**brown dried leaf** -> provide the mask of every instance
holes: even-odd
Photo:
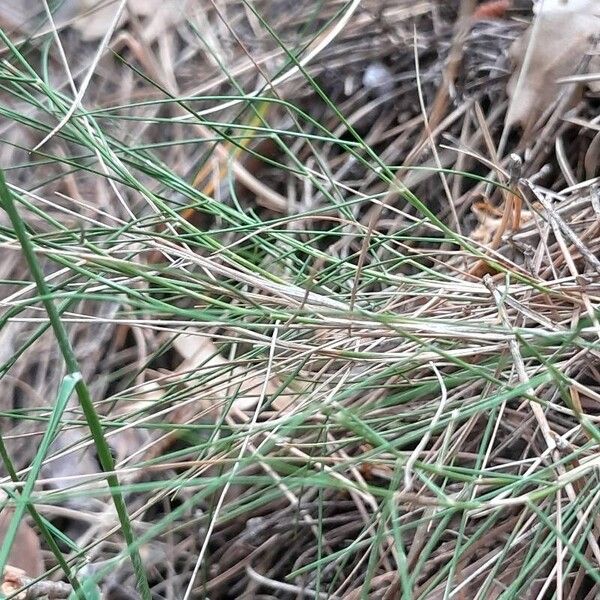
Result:
[[[30,577],[37,578],[45,572],[41,551],[40,541],[37,535],[34,531],[26,522],[22,520],[19,527],[7,561],[9,565],[17,570],[21,570]],[[11,518],[13,513],[12,509],[4,508],[0,514],[0,546],[4,544],[4,538]]]
[[[492,241],[496,232],[501,225],[502,219],[502,211],[492,206],[487,201],[478,201],[473,204],[471,209],[479,221],[478,227],[474,228],[470,235],[471,239],[484,246],[488,246]],[[526,224],[531,220],[532,216],[531,212],[527,210],[521,210],[520,219],[521,224]]]
[[[97,0],[77,0],[78,17],[73,24],[74,28],[80,33],[81,37],[84,41],[92,41],[101,39],[105,34],[113,19],[118,6],[116,3],[102,6],[104,3]],[[119,22],[119,26],[125,23],[127,14],[123,13]]]
[[[593,37],[600,34],[600,6],[597,0],[545,0],[538,3],[534,23],[522,37],[516,40],[511,49],[511,55],[516,65],[516,69],[507,86],[507,91],[511,99],[506,121],[508,126],[519,125],[528,131],[545,110],[559,97],[562,86],[556,80],[575,74],[580,66],[586,54],[592,47]]]
[[[224,368],[228,361],[221,355],[213,342],[205,337],[188,334],[182,334],[175,340],[174,346],[184,359],[176,371],[186,371],[199,368],[219,371],[211,381],[212,399],[206,400],[207,408],[214,405],[215,398],[223,405],[231,394],[235,394],[234,407],[240,410],[249,410],[255,407],[259,399],[264,382],[264,375],[259,372],[248,371],[239,367],[234,367],[228,370]],[[281,393],[272,404],[276,410],[285,410],[292,405],[294,398],[291,394]],[[278,377],[272,374],[267,383],[265,392],[267,396],[274,394],[280,388],[281,383]]]
[[[151,442],[152,437],[149,431],[142,427],[127,427],[109,436],[108,441],[117,465],[121,467],[133,457],[138,457]],[[156,382],[151,381],[136,390],[136,402],[126,402],[114,412],[114,417],[136,413],[141,414],[152,409],[152,406],[162,398],[164,392]]]
[[[86,446],[87,432],[82,428],[72,428],[62,430],[50,446],[50,455],[57,455],[42,466],[42,476],[48,480],[47,485],[51,489],[63,491],[88,483],[94,476],[100,472],[100,467],[91,448]],[[90,505],[86,500],[80,498],[76,495],[65,500],[65,505],[76,510],[84,510]],[[81,443],[82,448],[75,448]]]
[[[227,360],[221,356],[218,349],[210,339],[200,336],[195,336],[191,334],[184,334],[175,339],[174,346],[184,359],[176,371],[187,371],[200,368],[210,371],[214,369],[217,373],[211,382],[211,392],[212,400],[207,400],[207,408],[214,405],[215,397],[221,405],[226,401],[228,389],[228,383],[237,378],[235,369],[226,370]],[[236,401],[236,406],[243,410],[250,408],[256,404],[256,399],[248,401],[242,394],[240,389],[240,393]]]
[[[12,31],[19,31],[23,33],[30,33],[34,32],[39,24],[46,20],[43,3],[38,0],[2,0],[0,3],[0,26],[6,30],[9,34]],[[53,16],[55,23],[59,24],[69,19],[76,14],[72,11],[75,7],[74,2],[70,1],[66,1],[58,6],[56,11],[54,11]]]
[[[29,577],[25,571],[8,564],[4,570],[3,576],[0,587],[0,592],[14,600],[32,600],[38,598],[45,600],[54,600],[64,598],[70,598],[72,594],[72,587],[65,583],[46,580],[34,582],[35,578]],[[27,590],[19,591],[27,586]]]
[[[30,1],[16,0],[6,0],[0,4],[0,26],[8,31],[21,29],[29,21],[39,13],[39,7]]]
[[[478,226],[470,233],[470,238],[484,246],[489,244],[493,238],[496,231],[500,225],[502,217],[499,211],[484,201],[474,202],[471,209],[479,221]]]
[[[26,592],[16,593],[26,585],[27,575],[23,569],[8,564],[5,568],[0,586],[0,590],[4,596],[14,597],[18,600],[25,600],[26,596]]]
[[[178,24],[184,17],[188,2],[183,0],[129,0],[127,7],[120,20],[118,28],[126,23],[130,15],[137,17],[147,17],[144,29],[144,37],[150,42],[156,39],[166,28]],[[106,5],[105,1],[95,0],[76,0],[79,16],[73,26],[79,31],[82,38],[86,41],[100,40],[104,35],[112,21],[118,6],[117,2]]]
[[[480,20],[499,19],[503,18],[508,10],[511,6],[513,0],[489,0],[481,4],[477,7],[473,14],[473,20]]]

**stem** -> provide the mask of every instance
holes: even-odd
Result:
[[[119,489],[119,483],[110,449],[103,434],[101,423],[95,409],[87,386],[81,377],[74,387],[97,450],[98,459],[104,472],[127,545],[132,547],[130,555],[138,584],[138,588],[143,600],[151,600],[151,595],[142,561],[138,551],[133,546],[134,538],[131,524],[124,499]],[[74,375],[79,372],[78,363],[59,313],[54,303],[24,223],[17,210],[5,180],[3,170],[0,168],[0,200],[11,222],[47,313],[66,366],[68,374]]]

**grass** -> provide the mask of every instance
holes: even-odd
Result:
[[[3,487],[14,514],[0,554],[0,567],[11,562],[11,544],[24,513],[32,516],[54,578],[66,577],[76,593],[96,580],[106,597],[183,598],[503,598],[592,598],[599,588],[596,510],[600,490],[597,472],[597,273],[580,246],[597,253],[593,192],[571,190],[557,167],[541,186],[535,164],[558,164],[541,144],[525,165],[520,189],[529,213],[521,231],[506,235],[496,250],[477,240],[470,206],[479,193],[499,207],[511,189],[504,179],[509,157],[496,163],[486,144],[500,142],[506,99],[500,69],[508,39],[519,34],[519,23],[477,25],[464,50],[464,65],[476,64],[480,79],[459,78],[442,125],[432,134],[441,163],[434,165],[427,147],[417,148],[425,127],[415,78],[425,107],[431,107],[442,80],[456,9],[431,3],[341,2],[291,6],[258,3],[202,3],[202,18],[193,11],[149,42],[137,36],[134,21],[104,44],[80,41],[76,30],[48,25],[43,36],[2,31],[0,127],[6,180],[0,180],[3,293],[0,335],[7,351],[0,355]],[[387,64],[395,83],[391,91],[364,89],[359,75],[373,60]],[[496,59],[480,51],[481,40],[494,39]],[[88,85],[80,106],[72,107],[82,83]],[[571,156],[583,156],[578,137]]]

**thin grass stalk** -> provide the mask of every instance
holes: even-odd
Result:
[[[24,223],[17,210],[5,180],[3,172],[0,168],[0,200],[11,222],[50,321],[69,376],[77,378],[75,389],[91,434],[96,446],[99,462],[106,474],[106,478],[127,545],[133,547],[134,536],[123,494],[118,490],[119,482],[110,448],[103,434],[102,426],[88,389],[79,372],[79,366],[65,328],[46,282]],[[144,600],[151,600],[151,594],[142,560],[138,550],[132,548],[130,556],[136,576],[139,592]],[[0,572],[3,571],[25,504],[17,507],[6,536],[5,542],[0,550]]]

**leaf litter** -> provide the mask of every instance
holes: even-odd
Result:
[[[148,191],[107,180],[101,160],[75,138],[70,124],[33,158],[28,153],[46,133],[15,120],[20,113],[51,129],[61,117],[27,101],[5,71],[2,159],[17,193],[51,217],[27,209],[27,224],[40,236],[71,243],[63,263],[42,243],[38,253],[56,290],[72,300],[63,315],[113,449],[150,583],[157,597],[268,598],[397,598],[408,585],[413,598],[542,598],[560,585],[565,598],[591,598],[600,591],[593,570],[599,559],[596,524],[598,385],[598,193],[593,163],[597,125],[594,71],[595,8],[589,3],[537,3],[535,18],[528,4],[481,9],[467,27],[455,25],[468,3],[367,1],[361,3],[259,2],[251,4],[198,2],[172,12],[170,3],[130,3],[109,50],[99,63],[83,102],[122,161],[131,147],[128,166]],[[36,487],[36,507],[73,543],[60,547],[86,573],[98,573],[104,599],[136,597],[135,581],[102,474],[74,399]],[[3,310],[12,311],[1,333],[5,342],[2,431],[17,469],[26,469],[64,372],[51,334],[36,333],[45,322],[10,234],[4,234]],[[90,3],[65,2],[55,17],[74,78],[84,77],[116,2],[85,15]],[[39,53],[50,26],[41,14],[7,2],[0,7],[0,21]],[[354,136],[356,132],[386,165],[411,166],[393,173],[424,205],[398,193]],[[268,33],[263,18],[287,46],[316,51],[305,67],[313,86]],[[246,115],[239,90],[250,96],[266,79],[275,80],[273,98]],[[67,78],[52,47],[46,77],[66,94]],[[439,106],[426,144],[416,81],[418,71],[424,107]],[[184,214],[200,244],[182,223],[157,209],[160,200]],[[510,152],[525,158],[520,176],[510,181]],[[509,193],[519,197],[518,213],[504,220]],[[446,231],[458,216],[464,238],[460,243]],[[73,265],[78,262],[95,275],[92,286]],[[164,105],[165,89],[187,101]],[[45,569],[56,566],[56,558],[44,548]],[[135,214],[137,238],[123,225]],[[232,139],[252,151],[234,155]],[[203,196],[197,197],[183,184],[192,181]],[[352,11],[338,31],[341,9]],[[562,102],[560,90],[580,88]],[[288,101],[312,118],[285,109]],[[60,571],[46,579],[59,584]],[[26,583],[13,573],[8,582]]]
[[[571,105],[575,100],[576,86],[567,86],[559,80],[574,75],[597,71],[600,64],[593,52],[600,37],[600,9],[594,0],[545,0],[534,7],[535,17],[533,24],[523,36],[516,40],[510,51],[516,67],[508,86],[508,93],[511,100],[506,118],[508,126],[518,124],[528,129],[552,103],[562,96],[574,96],[567,100]]]

